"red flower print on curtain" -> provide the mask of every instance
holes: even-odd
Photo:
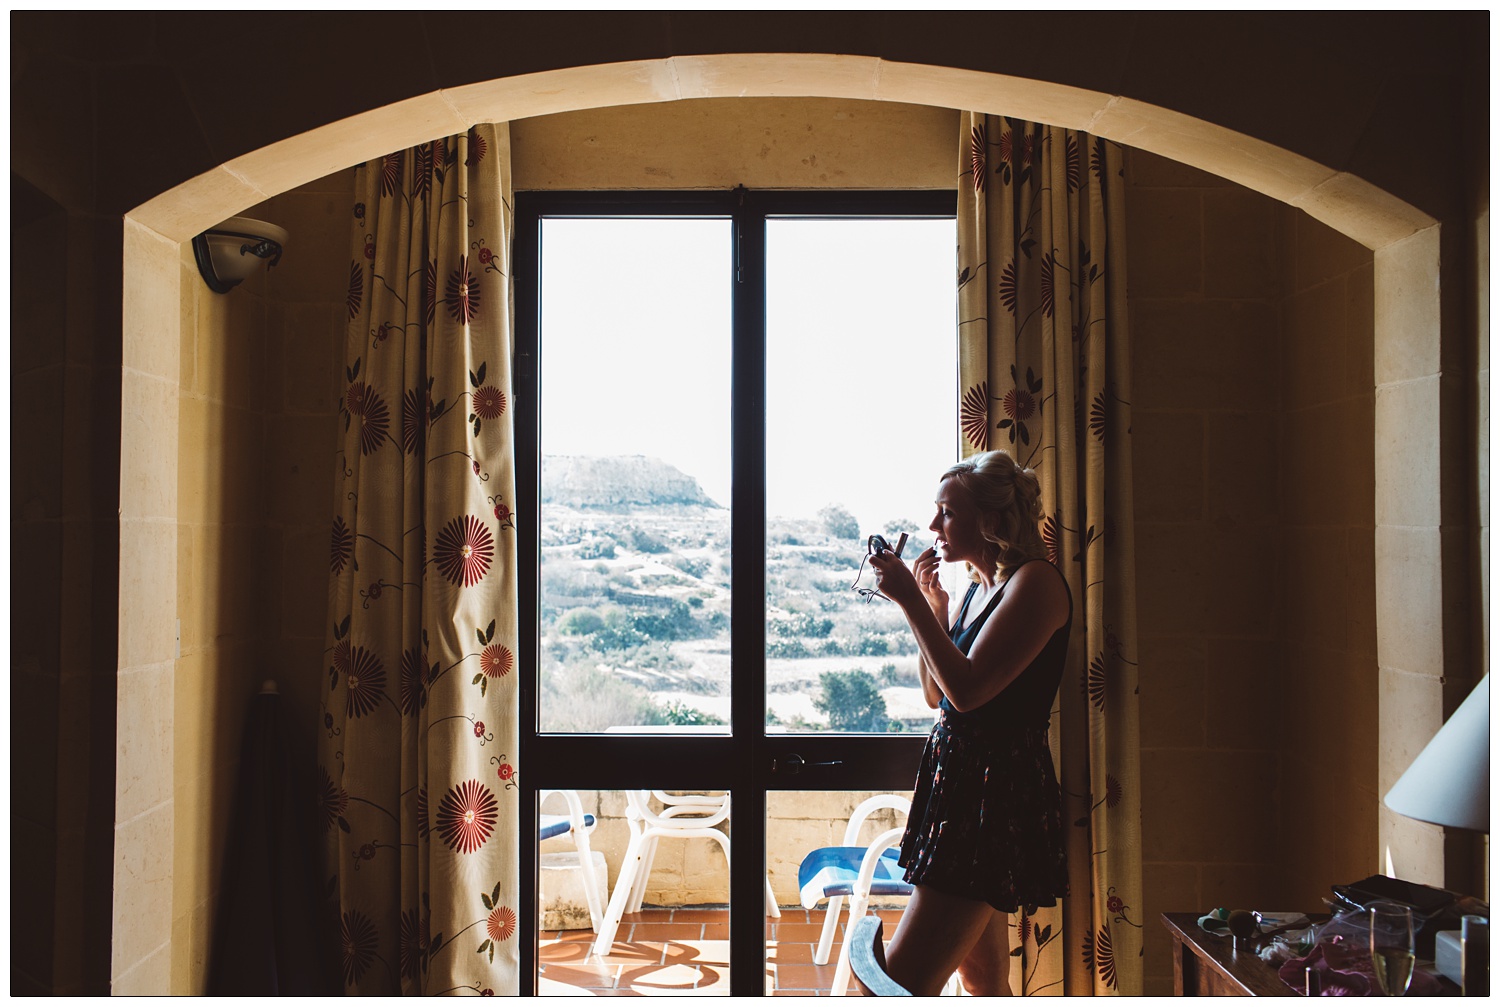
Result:
[[[473,404],[474,414],[481,419],[494,419],[499,417],[506,407],[506,398],[504,393],[492,386],[486,385],[474,393]]]
[[[416,980],[425,964],[425,944],[417,910],[411,909],[401,913],[398,944],[399,950],[399,966],[401,977],[405,980]]]
[[[496,941],[508,940],[515,931],[516,921],[516,913],[508,907],[497,907],[490,915],[487,921],[487,932],[491,940]]]
[[[351,262],[350,266],[346,296],[346,306],[349,318],[353,319],[359,316],[364,297],[364,283],[363,270],[358,262]]]
[[[1141,926],[1118,906],[1140,905],[1138,671],[1131,657],[1135,633],[1129,397],[1129,331],[1125,308],[1123,180],[1119,145],[1064,129],[979,113],[964,113],[958,138],[958,168],[975,183],[958,187],[959,256],[960,430],[966,453],[1001,447],[1038,474],[1043,498],[1042,534],[1048,557],[1067,579],[1074,602],[1074,642],[1049,737],[1064,796],[1069,893],[1058,907],[1043,907],[1017,924],[1024,968],[1011,970],[1013,991],[1080,995],[1141,992]]]
[[[386,677],[380,658],[361,647],[353,647],[350,653],[349,669],[346,675],[346,697],[348,716],[359,717],[369,714],[378,706],[382,697]]]
[[[470,514],[449,523],[438,536],[433,553],[434,561],[440,570],[450,581],[470,587],[479,582],[488,570],[494,554],[495,546],[493,537],[481,520]]]
[[[478,281],[468,269],[468,259],[466,255],[461,258],[458,266],[451,274],[448,280],[446,302],[449,311],[455,321],[466,325],[470,323],[477,313],[480,304],[481,294]]]
[[[960,407],[961,427],[965,438],[970,447],[977,451],[987,451],[989,447],[989,399],[988,382],[985,381],[969,389],[963,396]]]
[[[495,822],[497,802],[492,792],[477,780],[470,780],[459,785],[445,794],[439,806],[436,825],[439,833],[450,848],[463,853],[472,853],[479,849],[490,836]]]
[[[378,947],[378,934],[372,922],[357,910],[343,913],[341,931],[341,946],[343,958],[343,970],[346,986],[354,986],[376,958]]]
[[[515,500],[511,396],[509,136],[505,125],[480,124],[470,131],[378,158],[356,170],[356,212],[351,219],[340,443],[335,465],[329,560],[330,587],[318,796],[330,906],[330,947],[340,947],[345,992],[352,995],[518,994],[517,794],[512,780],[496,776],[496,753],[516,751],[517,578],[513,515],[492,519],[501,500]],[[468,935],[481,933],[488,947],[481,956]]]

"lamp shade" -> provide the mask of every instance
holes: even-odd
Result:
[[[1486,675],[1418,756],[1385,797],[1385,806],[1402,815],[1438,825],[1489,832],[1489,679]]]

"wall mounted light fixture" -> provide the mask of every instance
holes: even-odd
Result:
[[[233,217],[195,237],[192,243],[199,270],[210,289],[217,293],[225,293],[251,275],[263,260],[269,269],[278,263],[288,236],[285,230],[273,224],[249,218]]]

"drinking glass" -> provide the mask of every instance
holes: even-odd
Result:
[[[1380,901],[1367,905],[1370,930],[1370,951],[1376,979],[1383,993],[1388,996],[1404,996],[1410,982],[1415,960],[1415,945],[1412,913],[1410,907],[1396,903]]]

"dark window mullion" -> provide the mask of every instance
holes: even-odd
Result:
[[[766,811],[764,755],[760,741],[764,733],[765,655],[765,261],[765,222],[753,199],[741,188],[734,220],[733,306],[732,607],[732,726],[737,755],[731,826],[735,854],[730,881],[730,992],[736,996],[762,996],[765,991],[764,840]]]
[[[512,271],[515,298],[514,395],[513,428],[518,522],[517,540],[519,631],[518,647],[524,662],[534,668],[539,651],[537,618],[540,574],[539,551],[539,382],[541,218],[534,204],[517,200]],[[520,910],[519,987],[523,995],[536,995],[538,902],[537,843],[537,814],[536,787],[525,786],[534,753],[538,682],[534,674],[518,675],[518,737],[517,764],[523,768],[518,821],[518,866]]]

